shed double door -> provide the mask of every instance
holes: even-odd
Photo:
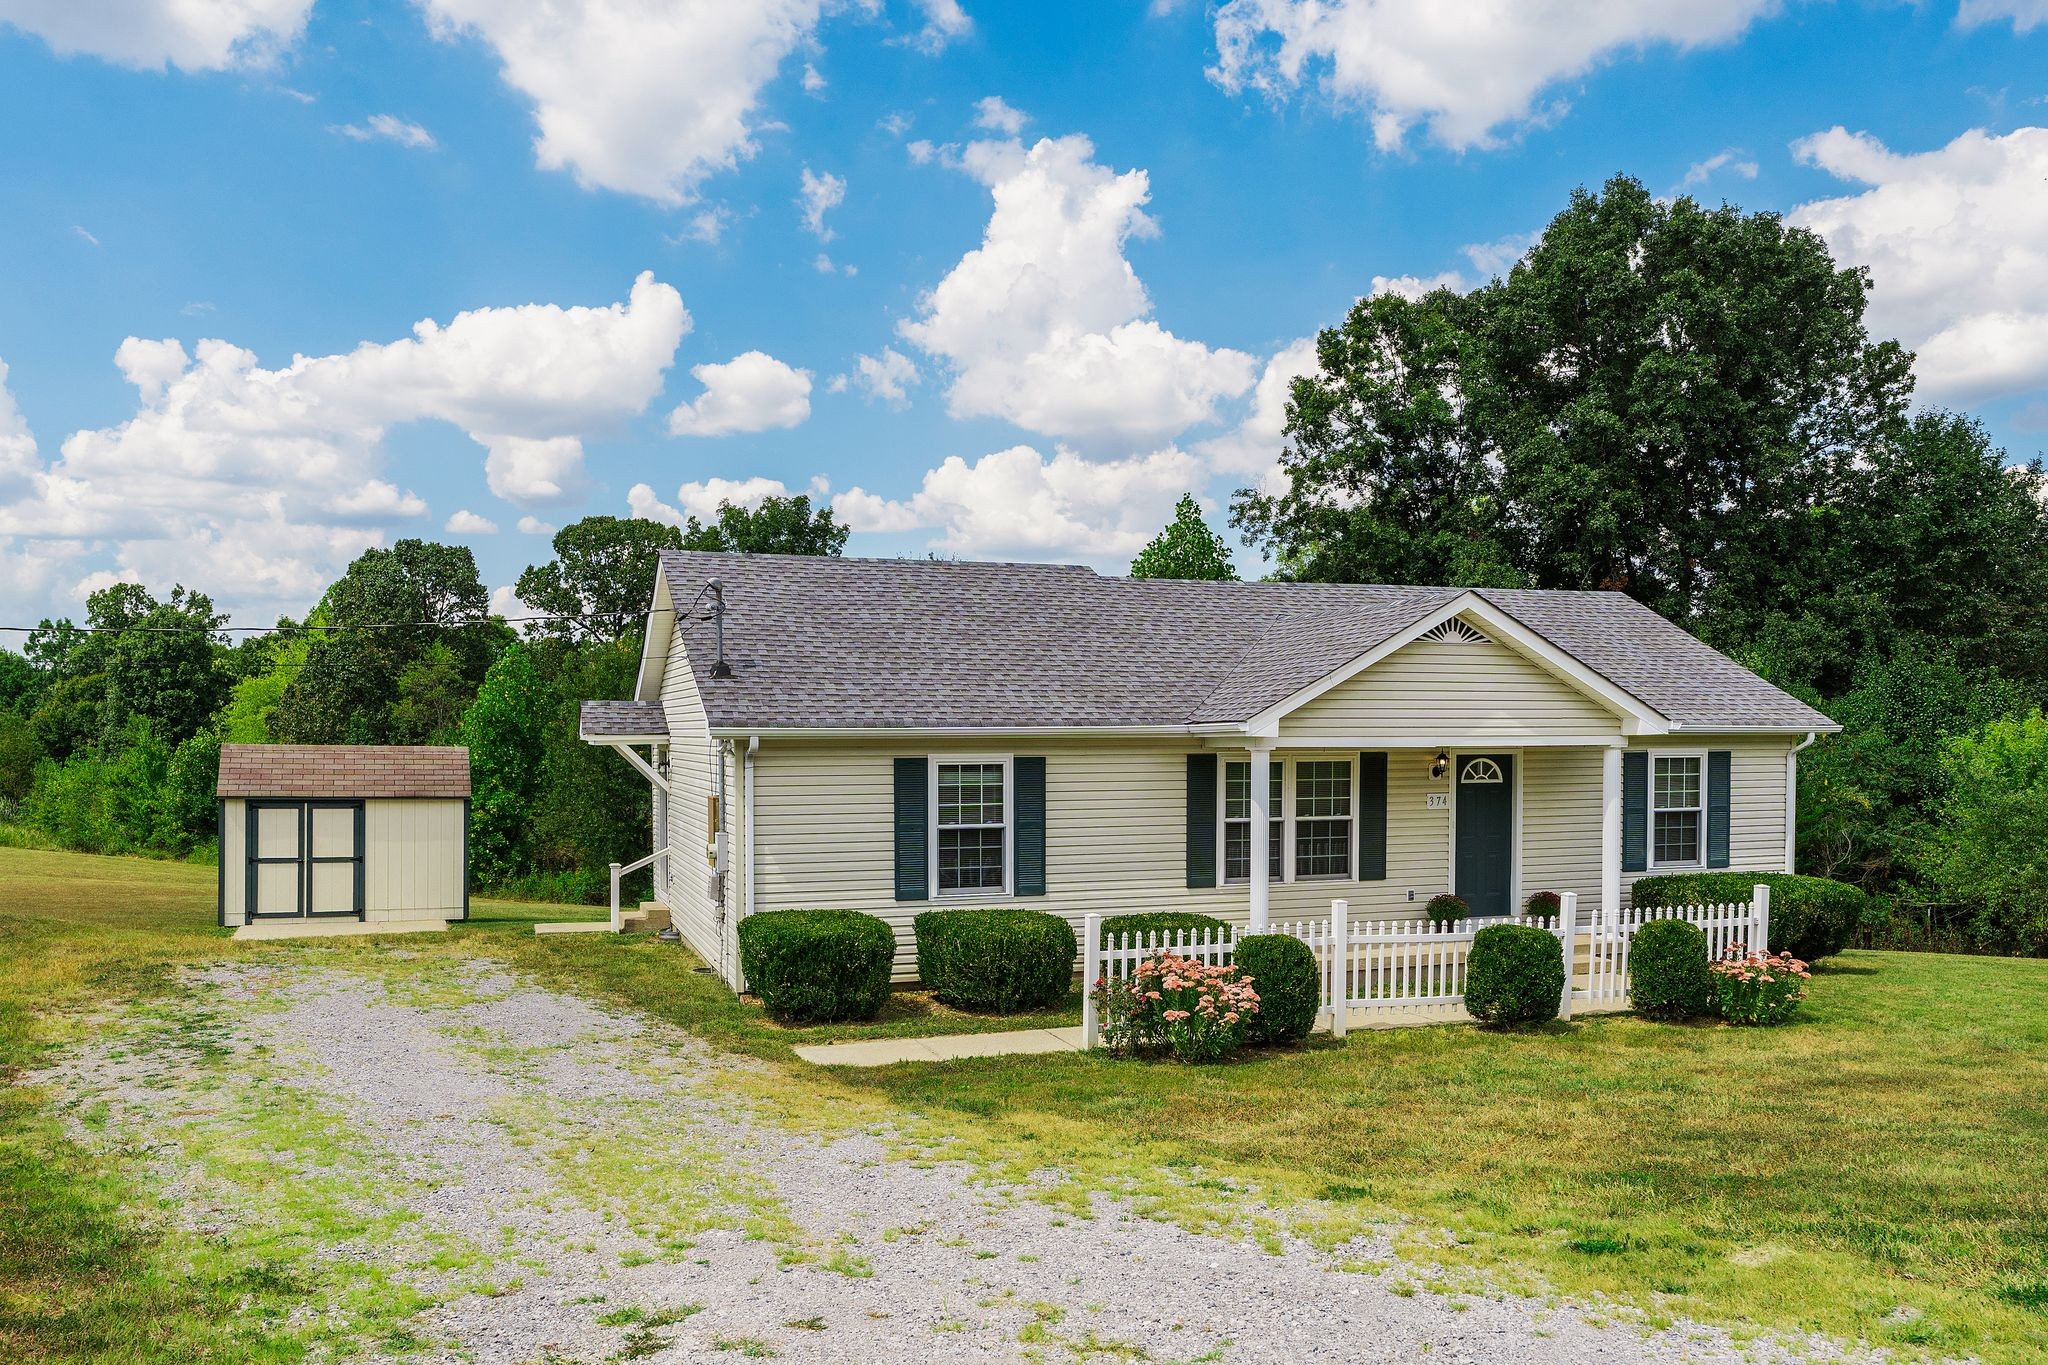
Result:
[[[364,822],[362,802],[264,800],[249,802],[247,901],[251,918],[362,917],[364,908]]]

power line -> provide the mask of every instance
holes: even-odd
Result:
[[[0,625],[0,631],[31,634],[41,631],[85,635],[137,633],[178,634],[197,632],[211,635],[237,633],[255,635],[304,632],[342,632],[358,630],[388,630],[433,628],[459,630],[482,626],[494,619],[513,625],[547,622],[567,622],[614,619],[623,613],[593,612],[577,614],[533,615],[514,617],[486,617],[465,621],[354,622],[345,624],[297,624],[285,626],[229,626],[207,627],[196,625],[162,626],[78,626],[67,621],[30,626]],[[690,615],[696,604],[694,600],[689,608],[679,611],[674,607],[652,608],[645,615],[672,614],[690,623],[710,617]],[[637,621],[643,613],[635,612],[629,615]]]

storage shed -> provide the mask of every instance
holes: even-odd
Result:
[[[247,938],[437,930],[468,915],[468,820],[471,788],[468,749],[461,747],[226,744],[222,746],[217,787],[219,818],[219,922]]]

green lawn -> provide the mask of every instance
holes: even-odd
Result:
[[[1604,1293],[1645,1311],[1776,1329],[1812,1328],[1895,1346],[2013,1361],[2048,1359],[2048,962],[1854,952],[1817,976],[1804,1020],[1782,1031],[1660,1026],[1614,1016],[1508,1037],[1457,1027],[1375,1032],[1206,1070],[1062,1055],[822,1073],[789,1060],[790,1042],[948,1029],[965,1023],[919,997],[899,1001],[880,1023],[825,1030],[779,1029],[673,947],[596,935],[535,939],[528,927],[563,908],[478,902],[473,923],[444,938],[402,940],[407,951],[487,953],[559,987],[634,1006],[773,1064],[758,1085],[806,1121],[844,1123],[888,1116],[907,1134],[1012,1171],[1055,1164],[1191,1224],[1241,1216],[1247,1188],[1279,1204],[1285,1226],[1332,1241],[1371,1219],[1406,1219],[1411,1253],[1530,1288]],[[236,1305],[291,1294],[253,1269],[214,1265],[127,1212],[129,1172],[87,1163],[28,1089],[0,1091],[0,1359],[290,1359],[290,1349],[236,1332]],[[231,944],[212,926],[212,869],[0,848],[0,1066],[19,1069],[80,1024],[76,1007],[113,996],[171,990],[172,964],[229,955],[300,951],[294,944]],[[342,940],[321,950],[377,954],[396,941]]]

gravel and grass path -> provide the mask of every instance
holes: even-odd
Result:
[[[763,1065],[716,1051],[682,1031],[533,985],[489,961],[391,948],[372,954],[298,950],[184,971],[172,995],[97,1018],[30,1083],[48,1086],[86,1147],[141,1156],[162,1217],[306,1293],[274,1328],[304,1334],[330,1352],[418,1360],[505,1362],[778,1358],[789,1360],[1710,1361],[1744,1358],[1721,1332],[1680,1323],[1650,1331],[1593,1308],[1472,1292],[1397,1259],[1386,1238],[1369,1234],[1327,1251],[1269,1231],[1256,1238],[1190,1232],[1107,1195],[1065,1191],[1053,1170],[1005,1184],[892,1126],[817,1124],[749,1095]]]

